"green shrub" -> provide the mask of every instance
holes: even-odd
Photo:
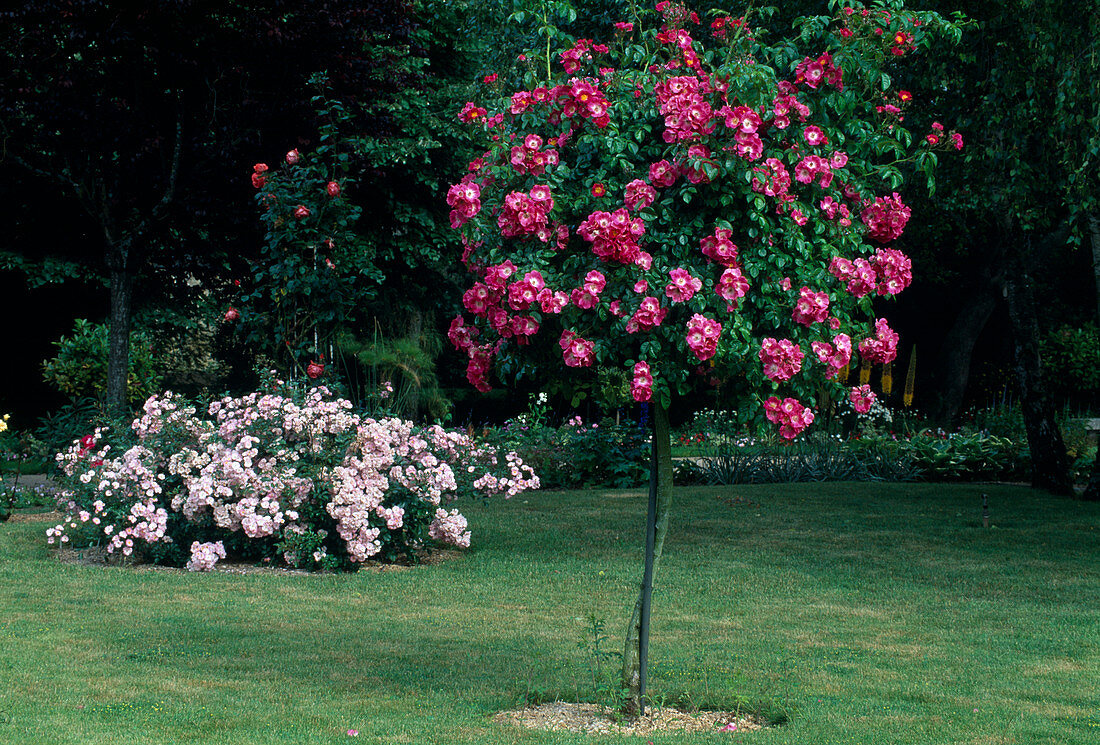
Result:
[[[716,485],[837,481],[913,481],[920,477],[920,472],[904,449],[888,438],[845,441],[825,435],[806,437],[787,444],[747,437],[724,440],[714,446],[708,454],[692,461],[683,462],[677,472],[678,482]]]
[[[648,477],[649,453],[648,434],[635,424],[616,425],[610,418],[597,423],[584,423],[580,417],[575,417],[555,428],[543,423],[541,417],[526,414],[500,427],[486,430],[485,435],[495,443],[513,450],[538,473],[543,488],[577,488],[595,486],[614,488],[635,487],[645,483]]]
[[[1064,404],[1074,407],[1093,406],[1100,397],[1100,330],[1095,323],[1088,323],[1078,328],[1064,326],[1048,333],[1041,341],[1041,352],[1045,369],[1048,373],[1052,391]]]
[[[948,434],[941,431],[926,430],[910,437],[877,434],[849,440],[823,435],[801,438],[789,444],[747,437],[719,442],[703,457],[681,462],[677,471],[677,482],[715,485],[836,481],[940,481],[1019,480],[1026,478],[1029,466],[1027,448],[1015,441],[986,433],[963,432]]]
[[[54,343],[57,355],[43,363],[44,379],[73,400],[88,398],[103,400],[106,391],[108,366],[108,325],[96,324],[84,319],[76,319],[72,335],[62,337]],[[153,343],[145,333],[138,331],[131,334],[128,376],[127,380],[129,401],[134,405],[143,401],[159,389],[161,377],[155,357]]]
[[[1026,477],[1030,465],[1026,445],[1022,445],[1007,438],[982,432],[959,432],[950,434],[928,430],[908,440],[908,451],[912,454],[915,464],[922,470],[922,478],[929,481],[984,480],[1018,480]]]

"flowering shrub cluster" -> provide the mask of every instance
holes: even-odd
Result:
[[[259,392],[214,401],[202,409],[171,392],[150,398],[128,433],[97,429],[57,456],[64,483],[65,519],[47,531],[48,542],[76,546],[102,545],[109,554],[140,555],[197,570],[208,570],[227,555],[299,567],[353,568],[367,560],[411,560],[432,541],[467,547],[471,538],[463,516],[443,506],[461,494],[509,497],[539,485],[538,477],[515,454],[472,441],[466,434],[391,418],[376,419],[359,416],[348,401],[334,397],[326,387],[302,388],[275,380]]]
[[[901,125],[901,110],[913,95],[892,90],[883,63],[909,54],[951,25],[935,14],[910,11],[892,0],[870,9],[857,2],[838,3],[835,16],[803,19],[800,34],[770,48],[754,34],[749,19],[715,15],[708,36],[700,17],[679,3],[663,1],[614,26],[614,38],[606,44],[582,38],[530,69],[520,90],[497,101],[470,101],[459,117],[484,129],[486,149],[448,194],[453,225],[463,233],[464,261],[473,278],[463,304],[470,318],[455,318],[449,339],[468,358],[467,379],[481,391],[489,389],[493,364],[544,338],[557,341],[566,368],[618,367],[632,379],[632,398],[664,406],[702,379],[741,396],[739,408],[770,420],[789,439],[809,425],[822,390],[833,400],[850,397],[837,376],[855,353],[879,365],[895,358],[897,338],[884,319],[868,322],[868,295],[894,296],[912,282],[910,260],[895,246],[912,214],[896,190],[910,148],[929,178],[936,158],[920,158],[940,142],[912,137]],[[962,144],[953,132],[942,147]]]

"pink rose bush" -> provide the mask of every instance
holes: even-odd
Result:
[[[564,374],[580,375],[610,368],[630,383],[631,398],[664,406],[702,382],[722,386],[740,409],[773,421],[783,438],[794,438],[814,420],[812,408],[848,396],[837,378],[855,355],[878,365],[894,358],[897,341],[883,319],[868,319],[868,295],[895,296],[912,282],[911,263],[898,245],[912,212],[897,191],[903,179],[899,164],[927,145],[901,128],[904,122],[883,103],[900,100],[880,68],[904,37],[906,52],[918,50],[951,24],[932,12],[865,10],[875,21],[853,24],[843,10],[801,26],[801,32],[769,48],[742,19],[726,19],[707,33],[682,3],[665,2],[617,25],[606,44],[588,38],[557,52],[534,51],[519,90],[470,104],[487,112],[469,124],[483,130],[485,152],[446,196],[453,222],[462,233],[465,266],[473,276],[463,304],[467,315],[454,321],[449,339],[468,362],[468,377],[479,390],[488,390],[496,361],[515,370],[513,356],[532,345],[556,356]],[[492,273],[504,261],[521,277],[537,271],[539,287],[493,288]],[[918,165],[931,178],[932,158]]]
[[[57,456],[65,489],[61,502],[65,518],[47,530],[48,543],[73,546],[104,545],[108,553],[128,557],[136,554],[206,572],[227,555],[304,567],[353,568],[368,560],[412,560],[432,542],[468,547],[470,536],[464,517],[446,506],[461,495],[510,496],[539,486],[538,478],[515,454],[475,442],[467,434],[391,418],[365,418],[323,386],[306,389],[274,380],[266,389],[239,397],[224,397],[201,408],[170,392],[150,398],[128,432],[117,433],[101,428]]]

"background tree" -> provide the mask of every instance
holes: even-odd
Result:
[[[229,194],[245,192],[239,177],[241,163],[264,147],[265,137],[280,143],[309,132],[314,113],[302,86],[312,72],[327,71],[334,83],[365,97],[392,86],[380,47],[400,44],[412,27],[404,2],[328,2],[320,10],[313,3],[285,2],[223,6],[191,0],[146,5],[52,0],[17,4],[3,13],[4,79],[0,89],[5,165],[16,166],[52,187],[60,205],[71,204],[84,211],[100,235],[75,257],[107,275],[110,288],[110,357],[107,398],[117,410],[125,409],[125,380],[134,285],[143,272],[160,264],[182,284],[188,277],[223,273],[254,232],[242,228],[242,212],[224,209]],[[37,247],[15,246],[16,254],[40,256]]]
[[[1034,485],[1062,493],[1071,493],[1065,448],[1055,418],[1055,403],[1044,375],[1040,351],[1042,329],[1065,323],[1077,325],[1087,320],[1093,310],[1058,302],[1074,270],[1063,272],[1069,260],[1062,249],[1068,242],[1088,240],[1088,216],[1094,212],[1099,189],[1096,178],[1098,103],[1094,90],[1098,69],[1097,35],[1100,6],[1091,0],[1081,7],[1040,0],[1022,0],[1006,3],[944,2],[931,4],[939,9],[961,10],[976,22],[957,49],[927,58],[900,80],[914,95],[912,118],[924,124],[942,113],[968,134],[965,157],[944,167],[936,200],[941,209],[937,235],[927,232],[928,246],[914,258],[919,266],[941,274],[944,283],[967,286],[942,346],[939,379],[942,396],[938,414],[946,423],[956,419],[963,403],[972,352],[983,329],[1000,308],[1010,332],[1014,371],[1032,459]],[[1057,290],[1044,295],[1041,291],[1057,282]],[[1084,287],[1085,296],[1096,289]]]

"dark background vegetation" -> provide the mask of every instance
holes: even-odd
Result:
[[[346,107],[340,135],[358,144],[350,196],[363,211],[358,228],[373,266],[385,277],[347,318],[350,355],[338,367],[362,387],[396,376],[421,414],[447,399],[458,423],[499,419],[521,409],[540,385],[530,376],[487,398],[474,397],[462,376],[463,361],[440,339],[460,301],[460,246],[447,227],[444,194],[476,152],[454,116],[463,103],[491,92],[481,77],[498,71],[502,85],[517,74],[516,51],[533,41],[533,30],[507,21],[512,9],[541,10],[561,3],[482,1],[263,2],[215,3],[187,0],[150,4],[50,0],[10,4],[0,15],[0,226],[0,311],[8,322],[0,404],[24,428],[68,401],[42,380],[41,365],[76,319],[131,319],[136,327],[157,326],[163,344],[186,337],[200,322],[212,331],[207,346],[224,365],[206,378],[189,379],[194,392],[247,386],[254,361],[279,355],[257,343],[245,348],[220,316],[242,294],[232,281],[248,278],[264,237],[248,178],[253,162],[280,163],[286,150],[316,148],[320,125],[310,76],[326,73],[325,95]],[[972,18],[962,42],[926,50],[921,63],[899,71],[893,85],[915,95],[906,123],[916,134],[937,120],[964,133],[967,145],[957,158],[944,158],[934,195],[916,181],[905,190],[914,215],[899,246],[914,258],[914,286],[883,309],[903,337],[894,377],[900,384],[913,346],[918,350],[916,403],[929,420],[950,428],[974,409],[1013,402],[1023,408],[1034,455],[1049,440],[1052,468],[1058,469],[1055,412],[1096,413],[1095,347],[1056,344],[1067,332],[1096,331],[1096,255],[1100,252],[1098,50],[1100,8],[1089,2],[929,0],[919,7]],[[627,3],[585,0],[568,33],[604,39]],[[593,389],[582,403],[576,385],[551,389],[555,411],[596,413]],[[786,3],[770,23],[783,24],[796,14],[828,12],[824,2]],[[715,403],[704,394],[680,410]],[[116,328],[110,344],[125,343]]]

